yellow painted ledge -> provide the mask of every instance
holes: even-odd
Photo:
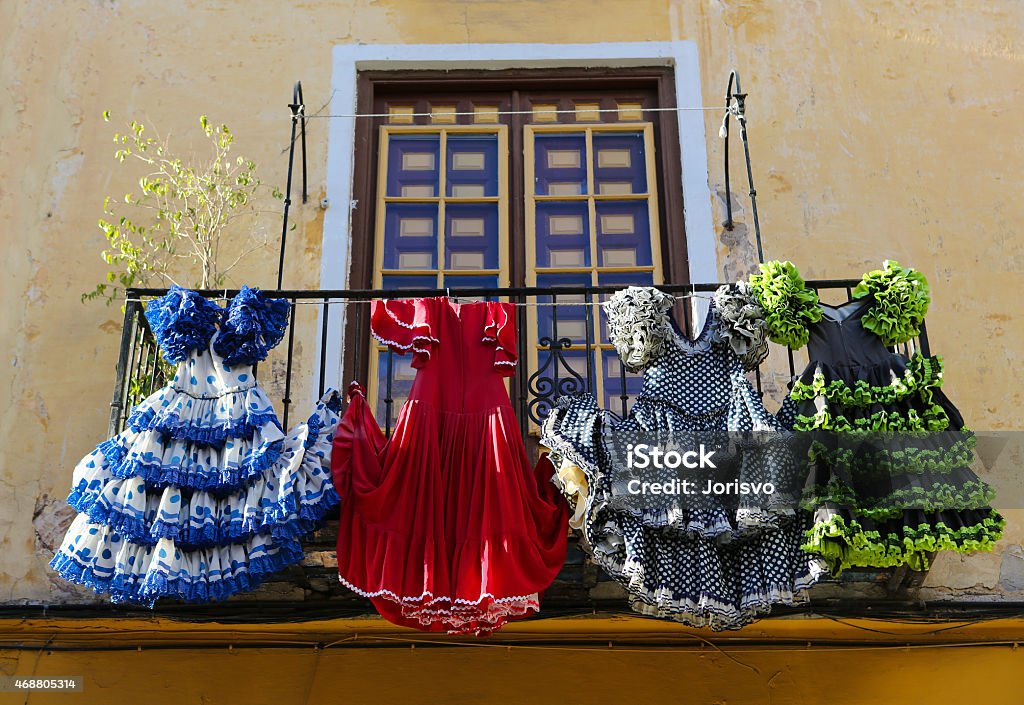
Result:
[[[672,622],[625,615],[599,613],[583,616],[545,618],[511,623],[487,639],[431,634],[395,626],[378,617],[368,617],[270,623],[229,623],[185,621],[165,617],[137,618],[104,617],[0,619],[0,646],[72,648],[114,648],[160,646],[341,646],[506,644],[529,643],[565,643],[601,648],[629,644],[655,644],[676,645],[711,643],[717,646],[756,644],[767,646],[840,644],[915,645],[1002,643],[1024,642],[1024,618],[1012,617],[972,621],[899,621],[887,619],[839,618],[805,615],[764,619],[739,631],[717,632],[691,628]]]
[[[412,705],[565,705],[569,703],[685,703],[689,705],[854,705],[913,702],[940,705],[1021,703],[1024,651],[1013,643],[1024,636],[1024,619],[1010,618],[973,622],[905,623],[883,620],[799,616],[767,619],[738,632],[714,633],[638,617],[596,614],[592,616],[539,619],[513,624],[488,640],[462,639],[398,629],[377,617],[268,624],[195,623],[162,618],[0,619],[0,675],[47,677],[83,676],[84,690],[74,693],[0,693],[0,703],[103,705],[119,702],[220,705],[284,705],[295,704]]]

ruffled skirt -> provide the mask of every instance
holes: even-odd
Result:
[[[625,587],[634,611],[716,630],[741,628],[778,604],[791,604],[825,572],[822,562],[800,550],[805,527],[794,486],[800,467],[792,456],[789,436],[777,425],[765,428],[763,416],[749,412],[741,399],[719,414],[691,416],[666,402],[641,397],[624,420],[598,408],[595,398],[585,394],[560,398],[543,425],[540,439],[556,469],[556,482],[574,508],[572,526],[581,530],[584,547],[598,564]],[[629,482],[643,481],[644,473],[627,466],[621,447],[640,438],[667,438],[690,445],[702,443],[717,452],[715,470],[692,470],[679,477],[693,483],[694,493],[645,496],[641,503],[628,489]],[[703,493],[708,481],[750,486],[770,484],[778,491],[747,494]]]
[[[149,409],[174,407],[173,393],[163,389],[137,408],[125,432],[101,444],[77,465],[68,501],[78,514],[50,565],[65,578],[109,594],[114,602],[132,601],[151,605],[161,596],[190,601],[218,600],[257,587],[267,576],[303,559],[299,539],[317,526],[324,514],[339,503],[329,475],[331,443],[339,419],[340,399],[336,391],[326,393],[309,419],[286,435],[280,432],[276,416],[258,425],[252,415],[205,427],[201,423],[149,413]]]
[[[940,550],[967,552],[990,550],[1002,533],[1003,519],[990,505],[996,493],[971,470],[975,440],[958,411],[941,390],[943,371],[941,358],[916,355],[908,359],[894,353],[887,362],[871,366],[831,366],[813,362],[795,382],[785,408],[810,466],[802,504],[815,514],[803,548],[823,558],[835,574],[848,567],[885,567],[906,564],[917,571],[928,568],[931,553]]]
[[[334,482],[342,498],[338,543],[338,569],[341,582],[358,594],[369,597],[382,616],[395,623],[424,630],[484,634],[499,628],[507,621],[537,612],[540,592],[548,587],[563,566],[566,550],[565,505],[543,473],[535,475],[528,462],[517,423],[510,408],[498,407],[479,413],[444,412],[422,401],[409,400],[401,411],[390,442],[384,436],[366,404],[361,388],[355,384],[350,392],[351,402],[338,429],[333,452]]]

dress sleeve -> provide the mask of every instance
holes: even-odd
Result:
[[[222,311],[220,307],[193,291],[173,285],[167,294],[151,301],[146,306],[145,315],[156,340],[168,362],[177,363],[186,359],[191,351],[206,348],[215,333]]]
[[[797,350],[807,344],[809,337],[809,325],[821,320],[822,314],[816,292],[807,288],[795,265],[791,262],[772,261],[760,265],[760,273],[750,276],[751,289],[758,302],[764,310],[769,339]]]
[[[288,300],[269,298],[258,289],[243,286],[241,290],[232,300],[224,314],[220,332],[213,344],[214,349],[228,365],[255,364],[265,359],[271,350],[281,342],[287,329],[291,306]]]
[[[651,287],[638,287],[632,286],[615,293],[603,306],[606,317],[609,337],[624,365],[632,372],[641,372],[661,356],[671,342],[671,325],[668,314],[675,302],[674,297]]]
[[[492,301],[487,303],[487,315],[483,333],[483,343],[495,346],[494,365],[502,376],[508,377],[513,375],[515,366],[518,360],[514,304],[509,303]]]
[[[721,325],[719,331],[721,339],[740,359],[745,369],[751,370],[757,367],[768,355],[768,327],[765,317],[765,312],[753,294],[750,284],[742,281],[719,287],[714,296],[714,303]]]
[[[353,468],[359,468],[365,477],[376,486],[381,470],[380,453],[387,443],[387,438],[380,428],[366,399],[365,389],[356,381],[349,384],[348,394],[349,404],[339,423],[332,442],[331,471],[334,486],[342,502],[348,501],[351,493]]]
[[[853,298],[873,297],[874,303],[861,319],[863,327],[876,333],[886,345],[891,346],[905,342],[918,335],[930,303],[930,288],[924,275],[912,268],[903,268],[897,261],[885,260],[882,269],[869,272],[853,291]]]
[[[398,354],[413,353],[412,366],[418,369],[424,367],[430,359],[432,349],[440,343],[432,331],[432,299],[412,299],[410,300],[374,300],[371,305],[371,334],[380,342]]]

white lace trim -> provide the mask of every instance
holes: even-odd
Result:
[[[435,596],[431,591],[425,591],[418,596],[408,596],[402,597],[391,591],[386,589],[371,592],[358,587],[339,574],[339,582],[354,592],[364,597],[386,597],[398,603],[414,603],[423,607],[431,606],[439,602],[446,602],[455,604],[478,605],[488,598],[495,603],[506,603],[521,602],[538,599],[538,593],[533,593],[526,595],[503,597],[499,598],[488,592],[484,593],[476,600],[468,600],[461,598],[452,598],[448,596]],[[428,597],[433,599],[422,602]]]
[[[407,323],[399,319],[388,307],[389,300],[382,300],[383,309],[391,319],[393,321],[401,327],[411,330],[417,327],[421,328],[425,327],[430,328],[425,324],[415,324]]]
[[[404,351],[412,350],[417,353],[421,353],[430,358],[430,350],[427,348],[417,347],[416,343],[424,340],[439,344],[440,340],[427,336],[414,336],[410,345],[404,345],[398,342],[384,338],[371,329],[371,336],[379,342],[390,347],[398,348]]]
[[[502,346],[499,341],[501,333],[508,324],[509,318],[507,310],[499,304],[490,301],[489,304],[494,304],[504,317],[500,324],[493,323],[493,322],[485,324],[484,333],[482,340],[489,343],[494,341],[496,354],[499,351],[510,357],[516,357],[514,351],[510,351]],[[514,361],[496,361],[494,364],[515,366],[516,362]],[[493,335],[488,335],[489,329],[494,329]]]
[[[724,603],[704,596],[698,600],[688,599],[675,599],[670,590],[663,588],[652,590],[645,587],[645,571],[643,566],[634,560],[629,559],[620,564],[628,593],[630,608],[641,614],[670,619],[695,627],[708,627],[714,630],[738,629],[769,613],[775,605],[791,605],[801,601],[800,593],[814,585],[827,571],[824,562],[817,558],[809,558],[807,566],[808,572],[793,579],[792,585],[774,585],[762,591],[743,594],[737,604]]]
[[[448,634],[459,634],[474,633],[479,636],[485,635],[499,628],[510,619],[523,617],[539,612],[539,593],[527,595],[497,598],[490,593],[484,593],[476,601],[446,596],[436,596],[427,590],[419,596],[401,597],[389,590],[367,591],[356,586],[339,574],[339,582],[362,597],[383,597],[400,606],[402,618],[414,621],[425,627],[440,625],[448,627]],[[481,609],[481,603],[489,598],[492,602]],[[449,607],[435,607],[443,602]]]

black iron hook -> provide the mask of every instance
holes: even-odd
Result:
[[[306,116],[301,81],[296,81],[294,85],[292,102],[288,104],[291,114],[291,129],[287,176],[283,215],[282,231],[277,278],[277,290],[282,289],[283,275],[290,208],[296,139],[296,129],[300,131],[302,166],[302,200],[304,204],[308,202],[307,181],[306,133]]]
[[[739,73],[734,69],[729,75],[725,99],[725,112],[722,125],[722,135],[724,139],[724,166],[726,219],[723,225],[726,230],[732,230],[734,226],[731,201],[731,187],[729,165],[729,119],[735,117],[739,125],[741,140],[743,145],[748,185],[748,194],[750,198],[758,257],[760,263],[764,263],[764,258],[753,178],[747,131],[747,121],[745,111],[745,101],[747,94],[742,92]]]

